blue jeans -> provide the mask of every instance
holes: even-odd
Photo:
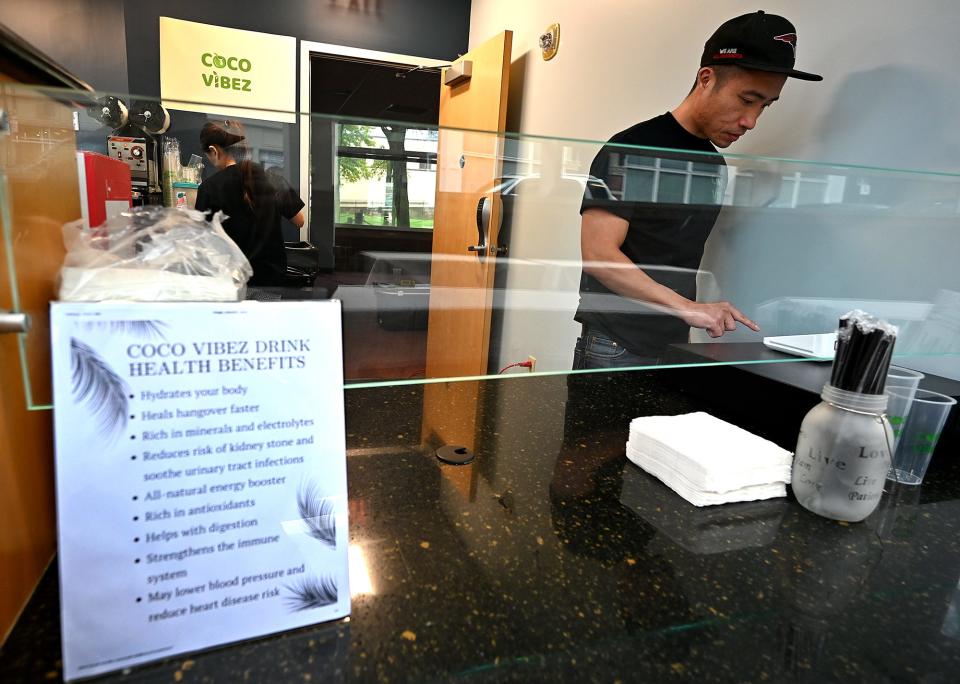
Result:
[[[582,333],[578,339],[575,348],[573,370],[613,368],[618,368],[638,366],[657,366],[660,362],[659,357],[642,356],[634,354],[602,333],[584,326]]]

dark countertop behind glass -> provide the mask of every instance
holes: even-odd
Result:
[[[350,390],[346,391],[351,544],[361,549],[370,578],[370,592],[354,596],[350,619],[144,666],[96,681],[155,682],[450,681],[920,681],[953,682],[960,663],[960,511],[955,430],[942,441],[924,486],[886,493],[878,511],[862,524],[840,524],[808,514],[791,498],[696,509],[624,459],[624,446],[631,417],[706,410],[792,449],[803,413],[818,400],[815,395],[774,385],[744,385],[730,368],[630,372]],[[51,570],[4,648],[0,662],[0,680],[10,683],[59,679],[59,621],[55,570]],[[444,408],[436,430],[476,432],[475,462],[464,466],[443,465],[421,441],[425,401]]]
[[[829,381],[833,363],[826,361],[809,361],[767,347],[761,343],[687,343],[671,345],[667,360],[671,363],[684,364],[721,362],[726,364],[748,361],[752,362],[737,369],[787,385],[819,394],[825,383]],[[919,387],[955,397],[960,397],[960,381],[925,373]],[[909,356],[894,356],[892,364],[912,368],[916,359]]]

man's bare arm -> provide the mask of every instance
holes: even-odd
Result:
[[[691,326],[705,329],[711,337],[720,337],[727,331],[735,330],[737,320],[756,332],[760,328],[729,302],[703,303],[693,302],[669,288],[658,283],[632,262],[621,250],[629,225],[626,220],[601,209],[588,209],[582,214],[581,229],[581,251],[584,270],[612,291],[621,295],[649,303],[679,317]]]

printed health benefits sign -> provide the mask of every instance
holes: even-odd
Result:
[[[349,615],[347,503],[340,312],[339,302],[229,303],[116,303],[54,303],[52,309],[56,460],[64,670],[66,679],[89,676],[149,661]]]
[[[296,38],[222,27],[162,17],[160,21],[160,83],[163,103],[166,108],[293,123],[296,109]]]

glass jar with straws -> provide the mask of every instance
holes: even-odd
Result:
[[[801,505],[820,516],[848,522],[858,522],[870,515],[879,503],[891,459],[892,431],[884,412],[887,405],[885,385],[898,328],[856,309],[840,317],[837,347],[830,380],[821,393],[822,402],[807,414],[801,426],[792,473],[792,491]]]

